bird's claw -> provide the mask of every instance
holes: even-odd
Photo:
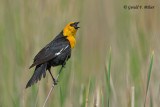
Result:
[[[64,69],[66,67],[64,63],[62,66]]]
[[[58,81],[59,80],[54,80],[54,85],[57,85]]]

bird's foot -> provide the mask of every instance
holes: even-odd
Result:
[[[65,64],[61,66],[64,68],[66,68],[66,64]]]
[[[59,80],[54,80],[54,85],[57,85],[58,81]]]

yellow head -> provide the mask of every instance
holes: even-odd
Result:
[[[79,28],[81,28],[77,26],[79,22],[71,22],[68,24],[67,25],[63,30],[63,35],[66,36],[71,36],[75,37],[76,33],[78,29]]]
[[[63,30],[63,35],[68,37],[65,38],[68,39],[68,40],[70,44],[71,48],[74,48],[76,43],[75,36],[78,29],[79,28],[81,28],[77,26],[79,22],[72,22],[68,24],[67,25]]]

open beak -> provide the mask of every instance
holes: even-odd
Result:
[[[81,28],[77,26],[79,25],[78,24],[81,22],[75,22],[74,25],[75,29]]]

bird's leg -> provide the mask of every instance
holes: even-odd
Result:
[[[66,63],[65,63],[61,65],[63,66],[61,67],[65,68],[66,67]]]
[[[65,67],[67,59],[68,59],[68,56],[67,56],[63,64],[62,65],[62,66],[58,74],[56,79],[54,79],[54,78],[50,70],[51,69],[48,69],[51,76],[54,82],[54,85],[57,85],[58,79],[61,72],[64,67]]]
[[[68,56],[67,56],[63,64],[62,65],[62,66],[57,76],[56,80],[58,81],[59,76],[62,70],[65,66],[66,62],[68,58]]]
[[[52,78],[55,85],[57,85],[57,82],[53,76],[49,68],[49,72]]]

